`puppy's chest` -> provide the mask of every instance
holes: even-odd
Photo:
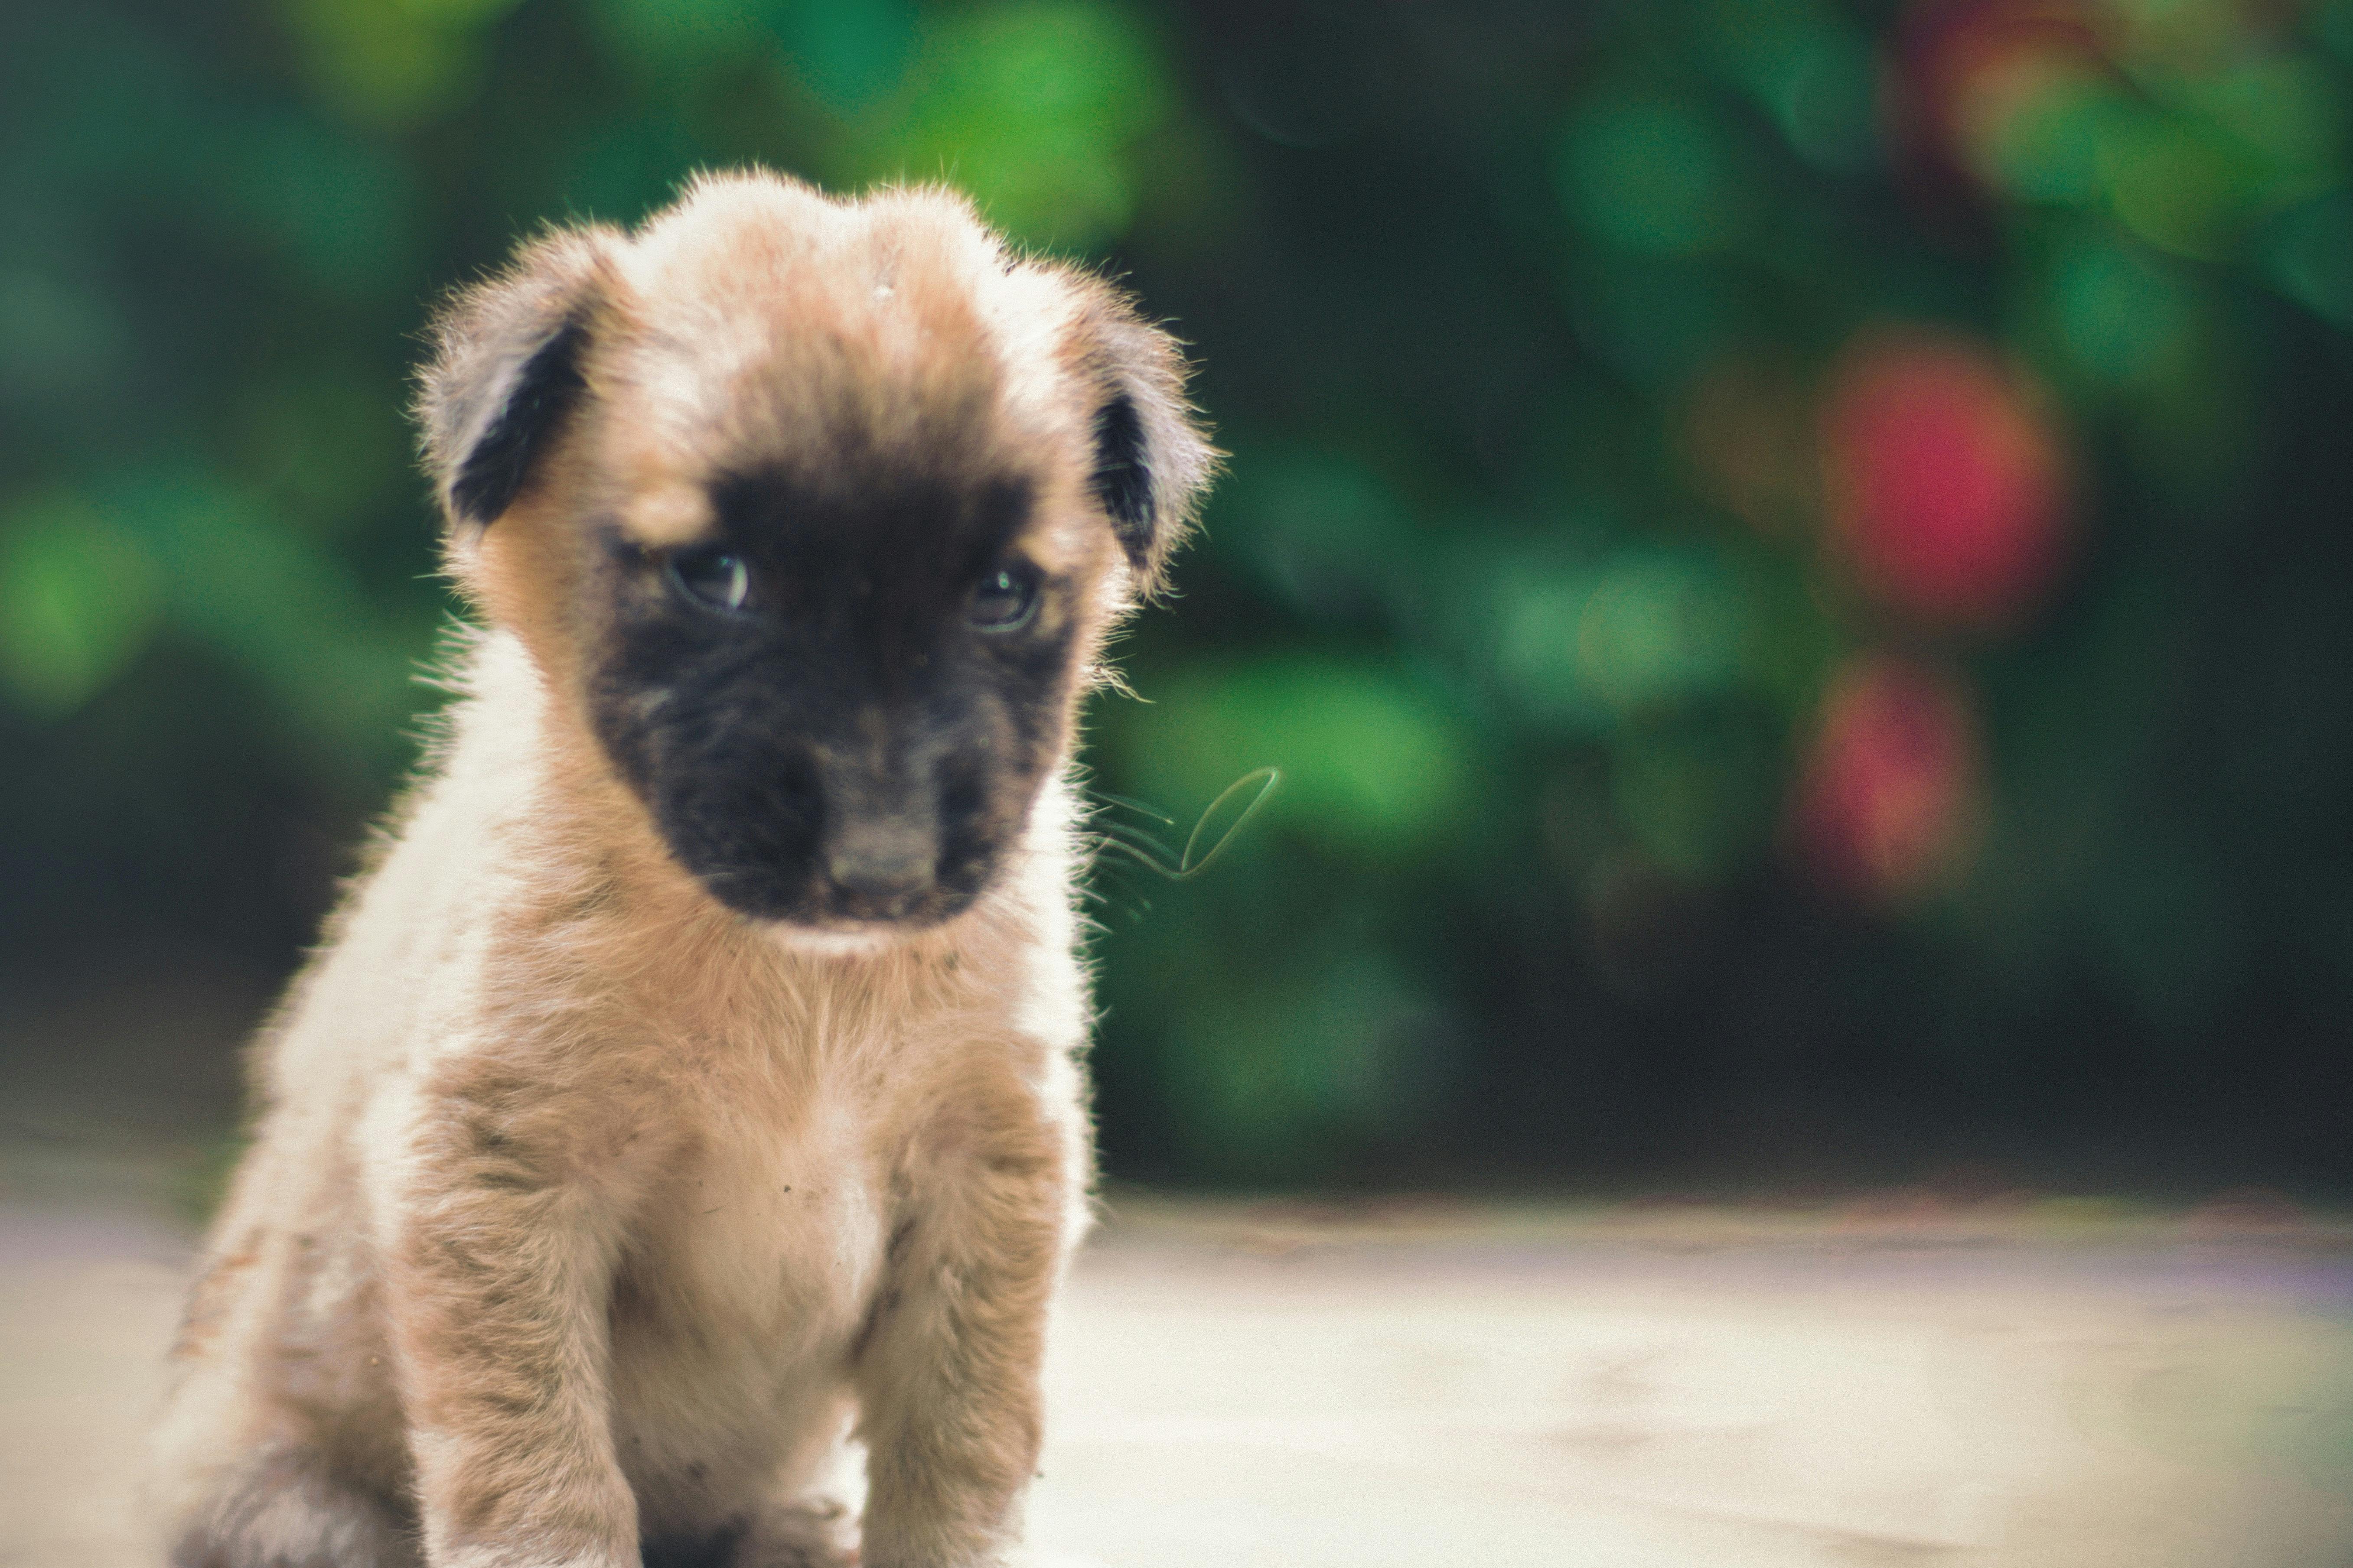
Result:
[[[638,1292],[685,1338],[717,1348],[731,1341],[765,1345],[771,1353],[818,1352],[849,1344],[879,1286],[892,1221],[887,1151],[873,1134],[874,1108],[830,1095],[797,1108],[795,1115],[760,1115],[756,1109],[716,1118],[681,1159],[659,1200],[641,1215],[622,1288]]]

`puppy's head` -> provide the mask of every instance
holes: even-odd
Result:
[[[427,455],[448,522],[451,567],[487,616],[524,639],[565,710],[640,803],[676,859],[733,910],[802,931],[870,932],[938,924],[971,906],[1015,850],[1043,784],[1068,756],[1074,709],[1107,626],[1154,587],[1214,462],[1182,399],[1182,363],[1171,342],[1097,279],[1012,254],[951,194],[899,190],[848,204],[765,174],[705,179],[633,236],[596,227],[556,232],[527,247],[508,274],[460,295],[442,315],[420,402]]]

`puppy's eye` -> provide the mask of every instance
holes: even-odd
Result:
[[[701,604],[730,612],[745,608],[750,600],[752,584],[748,565],[741,556],[722,548],[705,547],[677,552],[670,556],[667,569],[677,589]]]
[[[1038,587],[1034,573],[1023,566],[1005,566],[992,571],[975,587],[968,607],[968,619],[975,627],[985,632],[1004,633],[1019,629],[1032,618],[1037,608]]]

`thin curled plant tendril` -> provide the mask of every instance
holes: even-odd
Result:
[[[1145,896],[1133,880],[1137,867],[1145,862],[1136,851],[1143,850],[1157,860],[1166,860],[1171,852],[1150,829],[1112,818],[1112,811],[1133,812],[1157,823],[1169,824],[1169,818],[1145,804],[1105,792],[1096,797],[1104,809],[1090,823],[1090,837],[1098,853],[1094,864],[1095,874],[1083,884],[1083,895],[1109,913],[1117,912],[1132,922],[1140,922],[1152,908],[1152,900]],[[1132,841],[1119,846],[1125,853],[1121,858],[1099,853],[1114,837]]]
[[[1170,826],[1175,826],[1174,819],[1145,803],[1132,798],[1105,792],[1099,792],[1098,797],[1104,803],[1131,810]]]
[[[1204,811],[1187,838],[1183,851],[1173,867],[1166,863],[1165,853],[1148,834],[1113,823],[1098,824],[1102,848],[1118,850],[1154,872],[1173,881],[1187,881],[1202,874],[1220,857],[1272,795],[1282,779],[1279,768],[1268,766],[1256,769],[1230,784]],[[1206,852],[1195,858],[1203,836],[1229,801],[1255,783],[1261,788]],[[1118,798],[1118,805],[1149,813],[1166,823],[1172,820],[1138,803]]]

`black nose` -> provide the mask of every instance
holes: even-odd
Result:
[[[930,834],[896,825],[876,824],[847,831],[828,851],[827,868],[830,879],[860,907],[856,912],[888,916],[933,887],[936,852]]]
[[[893,742],[900,728],[877,710],[864,714],[860,745],[845,742],[827,754],[825,770],[826,819],[823,867],[836,891],[836,909],[849,918],[887,920],[901,917],[934,885],[941,842],[935,792],[926,767]]]

